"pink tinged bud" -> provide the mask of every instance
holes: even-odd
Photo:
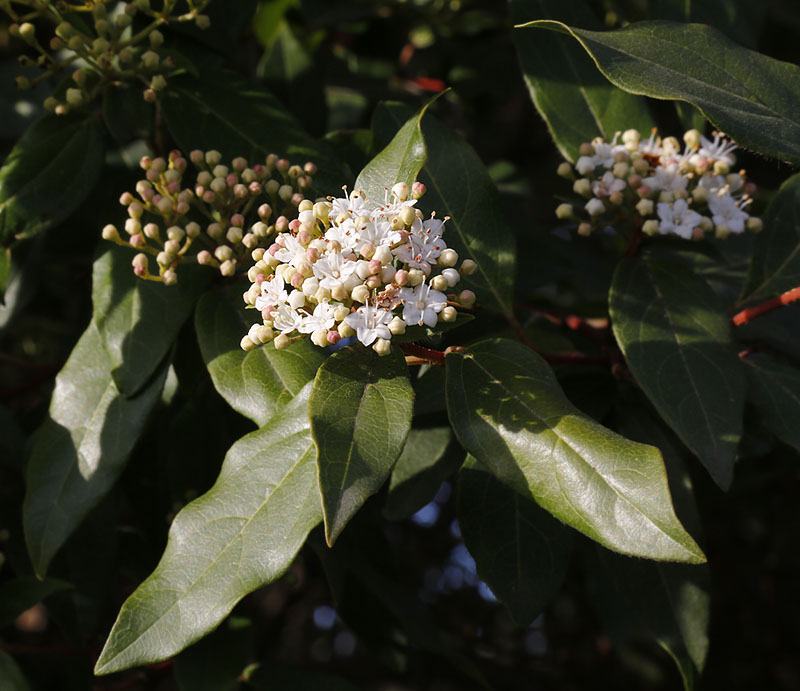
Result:
[[[154,198],[155,194],[154,190],[150,188],[146,188],[148,189],[143,189],[140,195],[145,202],[150,202]]]
[[[143,231],[145,236],[149,239],[157,239],[159,236],[159,228],[157,224],[153,223],[149,223],[144,226]]]
[[[272,214],[272,210],[269,204],[264,203],[258,207],[257,212],[259,216],[263,221],[267,221]]]
[[[461,305],[468,308],[473,306],[476,300],[476,296],[474,292],[469,290],[464,290],[459,293],[458,298]]]
[[[301,175],[297,180],[297,186],[302,190],[306,190],[311,187],[312,181],[311,176]]]
[[[239,183],[239,179],[237,175],[233,173],[225,175],[225,182],[228,187],[233,187]]]
[[[318,260],[320,255],[319,251],[315,246],[306,250],[306,258],[312,263]]]
[[[146,177],[148,181],[153,182],[158,180],[160,176],[160,173],[154,169],[151,168],[146,171]]]
[[[191,151],[189,155],[190,159],[192,163],[199,166],[203,164],[204,159],[204,155],[202,151],[198,149],[194,149],[196,150]]]
[[[254,283],[255,282],[258,286],[266,280],[266,276],[262,273],[260,273],[256,275]]]
[[[401,269],[395,273],[394,281],[397,285],[402,286],[406,285],[408,282],[409,275],[407,270]]]
[[[134,199],[133,195],[129,192],[124,192],[120,197],[120,202],[123,206],[127,206],[132,203]]]
[[[294,193],[289,200],[291,205],[297,207],[301,204],[304,199],[303,195],[299,193]]]
[[[288,223],[288,227],[290,231],[297,232],[300,228],[301,222],[297,219],[294,219]]]
[[[173,181],[168,183],[167,187],[167,191],[171,194],[177,194],[180,190],[180,183],[177,181]]]
[[[242,228],[244,224],[244,220],[245,220],[243,215],[238,213],[232,215],[230,219],[230,225],[235,227]]]
[[[152,162],[151,156],[144,156],[140,158],[139,164],[142,169],[146,171],[150,169]]]
[[[373,259],[369,261],[369,271],[370,275],[376,275],[381,271],[382,267],[382,263],[378,260]]]
[[[381,282],[380,276],[374,275],[370,275],[364,284],[371,290],[381,287],[382,283]]]
[[[215,193],[211,190],[207,190],[203,193],[202,198],[203,202],[209,204],[214,201],[216,197]]]
[[[248,189],[245,185],[240,183],[233,187],[233,194],[235,198],[240,199],[244,199],[248,197],[249,193]]]
[[[247,185],[247,189],[250,194],[254,196],[260,195],[262,191],[262,187],[260,183],[256,181],[252,181]]]
[[[144,210],[142,206],[139,202],[135,201],[131,201],[128,207],[128,213],[131,218],[138,219],[140,218]]]
[[[327,342],[332,345],[338,343],[341,338],[340,334],[334,330],[329,330],[326,335]]]
[[[647,198],[651,196],[652,192],[651,188],[646,185],[642,185],[636,189],[636,192],[640,198]]]
[[[275,168],[279,171],[283,173],[287,172],[290,166],[290,162],[286,159],[280,158],[282,159],[276,159],[274,163]],[[270,158],[268,155],[267,160],[267,166],[270,162]]]
[[[137,249],[141,249],[145,247],[146,243],[145,239],[142,234],[134,234],[130,239],[130,245]]]
[[[285,216],[281,216],[276,219],[275,228],[278,233],[286,232],[289,227],[289,221]]]
[[[640,175],[636,174],[633,174],[628,177],[628,184],[634,189],[638,188],[642,183],[642,179]]]
[[[426,186],[422,183],[417,181],[413,183],[411,190],[411,197],[416,200],[420,199],[426,192]]]
[[[297,235],[296,238],[302,246],[307,246],[313,237],[305,230],[301,230]]]
[[[176,212],[180,215],[184,215],[189,212],[190,207],[188,203],[184,201],[180,201],[176,206]]]
[[[242,157],[238,157],[233,159],[232,164],[233,169],[238,173],[244,170],[247,166],[247,160]]]
[[[294,273],[291,278],[291,284],[294,288],[298,289],[301,287],[305,277],[300,273]]]
[[[133,270],[134,274],[138,277],[142,277],[146,275],[147,273],[147,268],[144,266],[135,266]]]
[[[270,246],[268,251],[270,255],[274,256],[281,248],[280,244],[274,243]]]

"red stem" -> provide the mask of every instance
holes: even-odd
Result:
[[[416,356],[429,362],[432,364],[440,365],[444,363],[445,356],[445,352],[430,349],[408,342],[410,343],[401,343],[400,346],[401,350],[408,355]]]
[[[800,300],[800,285],[786,292],[779,296],[752,307],[745,308],[732,317],[733,324],[737,326],[741,326],[748,323],[754,319],[796,301]]]

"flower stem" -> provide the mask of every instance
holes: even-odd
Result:
[[[737,313],[732,317],[732,321],[735,326],[741,326],[746,324],[758,317],[799,300],[800,300],[800,285],[776,297],[754,306],[746,308]]]

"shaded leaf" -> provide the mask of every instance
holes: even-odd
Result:
[[[400,180],[410,184],[417,178],[427,186],[427,192],[417,206],[436,212],[439,217],[448,216],[444,238],[448,246],[456,250],[462,259],[471,258],[478,263],[477,273],[464,279],[464,286],[475,290],[480,303],[506,312],[510,311],[515,264],[513,236],[504,220],[501,200],[487,170],[471,146],[423,110],[406,122],[395,122],[400,129],[389,144],[360,172],[355,187],[364,190],[369,198],[383,200],[387,188]],[[403,108],[384,109],[384,128],[386,119],[396,118]]]
[[[686,101],[696,106],[714,126],[725,132],[743,146],[760,153],[800,164],[800,67],[773,59],[737,45],[717,30],[706,25],[677,23],[664,21],[638,22],[614,31],[589,31],[554,21],[535,21],[522,26],[548,29],[572,35],[588,51],[602,72],[613,84],[626,91],[659,99]]]
[[[0,629],[13,622],[15,618],[34,605],[56,592],[73,587],[69,583],[56,579],[46,579],[42,580],[32,577],[24,577],[3,582],[0,586]]]
[[[565,397],[548,365],[529,349],[515,342],[500,339],[480,342],[463,352],[450,353],[446,359],[448,416],[461,444],[496,476],[524,495],[531,495],[539,505],[564,522],[607,547],[628,554],[656,559],[696,563],[706,561],[701,551],[674,515],[661,456],[657,449],[627,440],[602,426],[575,408]]]
[[[211,490],[179,511],[170,529],[167,547],[156,569],[124,603],[94,670],[101,675],[169,658],[214,629],[246,594],[278,578],[288,568],[310,531],[322,519],[315,461],[315,450],[311,439],[307,411],[310,384],[287,406],[260,429],[238,440],[227,453],[219,478]]]
[[[761,299],[771,297],[800,285],[800,174],[795,174],[784,183],[768,207],[764,219],[764,229],[756,238],[749,273],[743,294],[748,299]]]
[[[754,353],[743,359],[750,386],[750,395],[761,413],[764,425],[782,441],[800,451],[800,384],[800,369],[780,362],[764,354]]]
[[[734,335],[738,341],[745,343],[766,344],[778,351],[800,361],[800,304],[794,303],[763,315],[746,324],[735,328]]]
[[[568,564],[572,535],[569,529],[537,505],[530,497],[521,495],[507,485],[501,482],[470,456],[459,473],[458,498],[458,522],[466,547],[475,560],[479,576],[508,608],[518,626],[528,626],[560,590]]]
[[[644,99],[630,94],[609,83],[583,49],[568,37],[555,34],[546,34],[517,29],[513,35],[524,77],[534,103],[544,119],[557,146],[564,157],[571,161],[577,160],[579,145],[600,136],[611,142],[616,132],[632,128],[647,132],[653,127],[653,121]],[[553,19],[586,29],[600,27],[597,18],[582,0],[573,0],[567,3],[557,0],[509,0],[511,18],[514,24],[539,19]]]
[[[92,115],[64,116],[46,115],[31,126],[9,154],[0,170],[0,245],[8,246],[18,239],[29,237],[55,225],[70,215],[88,195],[95,185],[103,164],[102,128]]]
[[[765,5],[747,0],[690,0],[650,0],[648,16],[653,19],[660,19],[684,22],[693,22],[712,25],[737,42],[755,48],[763,20]]]
[[[277,410],[288,403],[316,373],[326,356],[325,351],[304,339],[283,350],[276,350],[271,343],[245,353],[238,344],[251,325],[250,316],[257,313],[243,309],[241,295],[233,291],[217,291],[207,292],[199,301],[195,316],[195,327],[202,355],[216,389],[234,409],[260,426],[266,423]]]
[[[403,449],[410,427],[413,409],[413,392],[402,352],[395,347],[388,356],[379,356],[370,348],[356,344],[339,351],[325,361],[317,373],[309,404],[312,434],[318,450],[319,482],[325,519],[326,538],[331,545],[352,517],[369,497],[381,487]]]
[[[26,540],[36,575],[43,576],[53,556],[90,510],[107,493],[122,470],[162,389],[169,363],[163,363],[139,394],[130,398],[121,395],[111,375],[112,362],[104,347],[98,327],[93,321],[81,337],[56,380],[48,417],[34,435],[27,467],[26,496],[23,510]]]
[[[703,280],[681,266],[645,256],[641,258],[622,259],[615,272],[609,297],[609,306],[615,337],[635,378],[663,418],[704,465],[723,490],[730,486],[738,441],[741,437],[745,387],[741,364],[730,346],[729,320],[724,307]]]
[[[4,651],[0,649],[0,686],[6,691],[30,691],[30,687],[25,678],[22,672],[12,657]]]
[[[387,499],[383,509],[383,515],[389,520],[398,520],[408,518],[433,499],[445,479],[458,468],[463,458],[463,451],[460,455],[447,453],[452,439],[451,427],[434,427],[430,428],[411,429],[402,452],[392,471]]]

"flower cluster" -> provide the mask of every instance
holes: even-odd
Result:
[[[559,218],[577,220],[579,235],[589,235],[594,229],[631,223],[649,235],[676,235],[685,239],[702,239],[707,232],[721,238],[748,230],[756,232],[762,228],[761,220],[748,214],[753,184],[746,181],[744,170],[733,172],[735,144],[716,132],[711,141],[693,129],[684,134],[684,147],[673,137],[662,139],[654,131],[648,139],[642,139],[637,130],[628,130],[608,143],[600,138],[580,146],[580,155],[574,167],[565,161],[559,168],[559,174],[574,180],[573,191],[588,200],[579,209],[573,204],[561,204],[555,212]]]
[[[266,251],[259,248],[252,253],[256,262],[247,275],[252,284],[243,297],[246,304],[260,311],[263,322],[253,325],[240,344],[245,351],[273,340],[276,348],[284,348],[294,340],[308,336],[321,348],[336,343],[343,337],[355,336],[364,346],[371,346],[381,356],[390,352],[392,336],[403,334],[408,326],[436,327],[438,322],[453,322],[457,316],[455,306],[472,307],[476,297],[470,290],[447,294],[464,276],[476,271],[476,263],[465,259],[457,271],[458,255],[443,239],[447,219],[426,218],[414,206],[426,189],[416,181],[411,188],[405,182],[394,185],[381,204],[370,202],[359,189],[344,197],[314,203],[305,199],[299,206],[299,215]]]
[[[262,163],[251,165],[241,156],[224,166],[220,152],[193,150],[188,158],[198,171],[194,181],[183,187],[189,162],[179,151],[173,150],[166,159],[143,157],[139,163],[146,177],[136,183],[136,194],[126,192],[119,198],[129,214],[123,228],[128,236],[125,240],[114,225],[106,225],[101,233],[105,239],[141,251],[133,259],[134,272],[141,277],[171,285],[177,282],[177,267],[182,262],[194,262],[218,268],[223,276],[232,276],[249,261],[249,255],[255,248],[268,246],[271,235],[289,229],[289,217],[294,217],[316,170],[316,165],[309,161],[301,167],[270,153]],[[149,255],[155,257],[159,274],[151,275]],[[258,214],[259,220],[246,232],[248,217]],[[273,210],[281,214],[268,226]],[[189,250],[198,245],[204,248],[195,254]]]
[[[21,89],[31,88],[44,79],[71,66],[78,68],[72,73],[72,85],[67,88],[62,101],[52,95],[44,101],[44,108],[60,115],[90,103],[110,84],[130,81],[142,83],[144,99],[151,103],[166,85],[166,80],[177,68],[174,57],[159,53],[165,37],[158,29],[172,22],[193,22],[201,29],[211,25],[208,16],[200,13],[210,0],[187,0],[188,11],[174,14],[178,4],[177,0],[164,0],[161,10],[151,9],[150,0],[112,3],[108,0],[96,0],[79,5],[43,0],[16,0],[13,4],[9,2],[0,3],[0,7],[11,17],[10,33],[26,42],[37,54],[36,60],[24,55],[19,58],[23,65],[36,65],[45,71],[33,79],[17,77],[17,86]],[[44,47],[37,34],[51,33],[44,27],[37,28],[33,22],[41,18],[56,26]],[[135,33],[131,25],[137,15],[143,16],[147,23]],[[83,21],[79,13],[91,14],[91,23]]]

